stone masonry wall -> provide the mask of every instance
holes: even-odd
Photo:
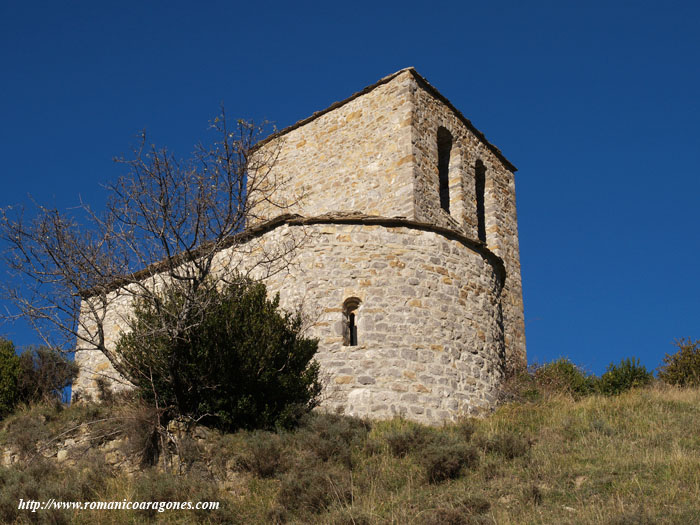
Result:
[[[261,146],[267,151],[274,149],[276,158],[271,169],[280,179],[285,180],[284,190],[276,193],[274,201],[296,205],[283,209],[269,206],[257,212],[266,219],[285,213],[298,213],[305,216],[319,215],[330,211],[337,212],[347,211],[384,216],[412,216],[413,202],[413,171],[410,164],[411,154],[411,74],[405,72],[370,91],[283,134],[280,138],[266,142]]]
[[[349,414],[379,418],[400,415],[428,423],[437,423],[466,414],[475,414],[493,405],[503,372],[504,346],[500,309],[501,276],[490,259],[458,239],[448,239],[438,232],[412,228],[359,224],[284,225],[262,235],[261,244],[278,245],[303,228],[306,241],[286,270],[265,279],[270,294],[280,292],[281,306],[293,310],[301,305],[311,323],[308,334],[319,339],[318,358],[325,384],[322,406],[330,410],[342,410]],[[358,346],[343,346],[343,301],[355,296],[361,301],[357,312]],[[104,356],[97,352],[82,351],[76,354],[77,363],[104,376],[114,372]],[[110,312],[109,341],[115,344],[130,309],[126,303]],[[95,376],[82,370],[75,388],[83,395],[96,396]]]
[[[96,380],[103,378],[113,391],[117,391],[131,387],[116,371],[104,354],[83,341],[79,340],[77,346],[75,354],[75,361],[80,368],[79,373],[72,386],[72,399],[83,398],[99,400],[99,393]],[[128,317],[131,313],[132,298],[126,294],[114,298],[110,308],[105,311],[103,325],[108,348],[113,347],[128,326]],[[89,320],[95,318],[88,312],[90,308],[89,299],[83,299],[81,307],[80,333],[84,340],[97,340],[97,326]],[[92,305],[97,308],[97,300]]]
[[[324,405],[330,409],[340,408],[353,415],[379,417],[402,415],[424,422],[436,423],[493,406],[503,371],[504,346],[500,310],[500,280],[491,263],[483,256],[457,240],[448,240],[438,233],[399,227],[395,228],[357,224],[320,224],[307,226],[311,236],[288,273],[278,275],[267,281],[270,291],[280,291],[282,304],[290,308],[301,303],[316,321],[309,333],[320,340],[318,358],[327,377]],[[343,346],[343,302],[352,296],[361,300],[357,312],[358,346]]]
[[[514,179],[514,175],[502,160],[497,157],[491,148],[468,127],[457,113],[434,95],[423,80],[416,77],[410,87],[414,98],[413,132],[415,180],[415,219],[455,229],[474,239],[478,239],[477,224],[475,177],[475,166],[478,159],[486,167],[485,203],[486,243],[489,249],[502,258],[505,264],[507,277],[503,298],[503,313],[508,361],[514,365],[525,361],[525,338]],[[437,136],[438,127],[444,127],[451,133],[453,140],[449,174],[450,190],[450,214],[441,208],[439,194]]]
[[[453,229],[473,239],[478,239],[475,182],[475,162],[480,159],[486,168],[485,205],[487,246],[504,260],[508,276],[503,297],[503,310],[508,360],[514,367],[525,361],[525,336],[513,168],[483,136],[431,86],[411,68],[385,78],[349,99],[301,122],[264,144],[263,148],[281,148],[273,170],[291,182],[277,198],[290,203],[301,197],[299,204],[287,210],[309,216],[340,212],[355,212],[389,217],[400,216]],[[450,214],[440,207],[438,171],[437,131],[440,126],[446,128],[453,137],[449,174]],[[281,209],[269,209],[264,218],[280,214]]]

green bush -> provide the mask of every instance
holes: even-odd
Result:
[[[535,379],[535,371],[539,368],[536,364],[529,367],[523,365],[516,368],[507,370],[498,393],[498,398],[500,402],[518,402],[522,403],[529,402],[536,402],[541,400],[543,395],[542,389],[538,385]]]
[[[144,398],[153,401],[157,398],[159,406],[166,409],[166,417],[185,416],[227,430],[284,427],[292,427],[301,416],[315,406],[321,389],[318,364],[312,360],[317,350],[317,341],[303,337],[301,315],[279,312],[279,296],[268,300],[265,285],[241,279],[221,287],[205,282],[195,291],[184,292],[177,287],[167,287],[155,301],[136,303],[131,324],[133,330],[122,337],[117,346],[117,353],[126,371],[126,376],[133,382]],[[157,331],[152,327],[165,327]]]
[[[609,364],[606,371],[600,378],[598,382],[598,391],[607,395],[616,395],[635,387],[644,386],[650,384],[653,380],[653,374],[647,370],[635,357],[631,359],[627,358],[622,360],[618,366],[613,363]]]
[[[422,525],[462,525],[493,524],[492,520],[481,515],[488,512],[491,507],[490,503],[482,497],[466,495],[462,497],[450,497],[449,506],[441,506],[431,511],[426,512],[421,521]]]
[[[426,477],[429,483],[440,483],[449,479],[456,479],[461,473],[463,468],[467,468],[475,466],[478,462],[478,455],[474,448],[463,443],[432,443],[425,448],[422,460],[425,469]]]
[[[70,385],[78,374],[78,366],[57,350],[47,347],[39,346],[25,349],[20,356],[20,364],[21,370],[18,383],[18,393],[20,401],[27,403],[60,399],[63,394],[63,389]]]
[[[291,511],[298,511],[316,513],[321,513],[334,503],[344,506],[352,499],[352,480],[349,472],[337,465],[308,462],[302,465],[282,478],[278,495],[278,502],[284,508]]]
[[[459,436],[466,441],[469,442],[476,431],[477,425],[473,418],[467,418],[459,421],[456,425],[456,429]]]
[[[270,432],[260,431],[256,431],[247,436],[245,451],[236,458],[237,463],[242,469],[253,473],[262,478],[270,478],[286,470],[284,463],[285,453],[284,444],[282,438],[277,434]]]
[[[396,457],[404,457],[408,454],[420,450],[430,442],[429,432],[423,426],[412,426],[407,429],[394,431],[386,434],[385,437],[392,455]]]
[[[476,440],[476,444],[486,452],[496,453],[508,459],[513,459],[527,454],[531,447],[530,440],[524,436],[511,432],[503,431],[487,437],[481,437]]]
[[[0,339],[0,419],[5,417],[13,411],[18,401],[18,391],[17,387],[21,368],[19,358],[16,354],[14,344],[8,340]]]
[[[19,403],[28,403],[60,399],[63,393],[63,389],[72,383],[78,372],[78,367],[57,351],[47,347],[32,347],[26,350],[20,355],[16,355],[14,343],[0,338],[0,418],[4,417],[11,413]]]
[[[362,419],[334,414],[315,414],[311,413],[304,417],[301,423],[301,428],[295,433],[294,438],[298,444],[298,448],[304,449],[323,462],[334,461],[349,468],[353,468],[352,453],[354,449],[360,449],[365,447],[369,431],[371,427],[369,422]]]
[[[534,374],[535,383],[541,388],[549,392],[569,394],[574,397],[580,397],[591,394],[595,389],[596,377],[586,375],[575,365],[566,358],[561,358],[557,360],[535,369]]]
[[[675,343],[679,350],[674,354],[666,354],[663,360],[664,364],[659,368],[658,375],[661,380],[671,385],[686,386],[700,386],[700,340],[692,341],[688,338],[679,340]]]

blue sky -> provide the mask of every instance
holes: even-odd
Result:
[[[377,2],[329,3],[281,2],[12,2],[0,0],[0,206],[27,202],[27,195],[65,209],[82,198],[99,206],[105,198],[99,185],[122,173],[111,158],[128,152],[138,130],[146,128],[152,139],[185,156],[206,133],[207,123],[224,101],[229,117],[272,120],[283,128],[403,67],[413,66],[459,108],[519,169],[516,180],[529,361],[545,362],[563,355],[599,374],[609,362],[636,355],[648,368],[656,368],[676,337],[700,338],[700,245],[698,208],[700,193],[700,4],[693,2]],[[21,345],[38,341],[24,326],[0,326],[1,331]]]

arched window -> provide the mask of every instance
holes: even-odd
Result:
[[[357,318],[357,311],[360,303],[360,299],[356,297],[352,297],[345,300],[343,304],[343,346],[358,346]]]
[[[485,194],[486,168],[481,160],[477,160],[475,166],[475,185],[476,203],[477,223],[478,239],[486,243],[485,205]]]
[[[450,157],[452,146],[452,136],[448,130],[443,127],[439,127],[437,133],[438,165],[439,183],[440,205],[442,209],[449,213],[450,209],[449,180],[449,169]]]

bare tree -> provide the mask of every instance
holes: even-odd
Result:
[[[190,160],[179,161],[165,149],[149,146],[143,133],[131,159],[115,159],[129,169],[127,174],[107,187],[110,196],[105,210],[98,213],[83,202],[71,215],[39,205],[31,219],[24,208],[7,208],[0,212],[0,236],[9,246],[4,255],[12,277],[2,284],[4,295],[16,308],[3,316],[7,319],[25,317],[49,347],[101,351],[125,380],[133,379],[109,340],[115,311],[127,309],[136,300],[148,300],[158,307],[163,303],[158,291],[164,283],[176,288],[185,300],[176,311],[164,311],[158,326],[153,326],[154,333],[166,333],[173,337],[182,332],[184,320],[193,321],[192,310],[203,311],[207,307],[197,302],[212,295],[201,290],[236,278],[242,274],[263,278],[286,267],[302,238],[288,237],[287,242],[272,245],[256,241],[248,228],[268,216],[273,208],[280,216],[291,203],[277,199],[287,182],[274,168],[280,149],[272,141],[261,148],[254,148],[266,128],[240,120],[230,126],[223,110],[211,125],[216,138],[211,145],[198,144]],[[119,321],[129,324],[128,314]]]

